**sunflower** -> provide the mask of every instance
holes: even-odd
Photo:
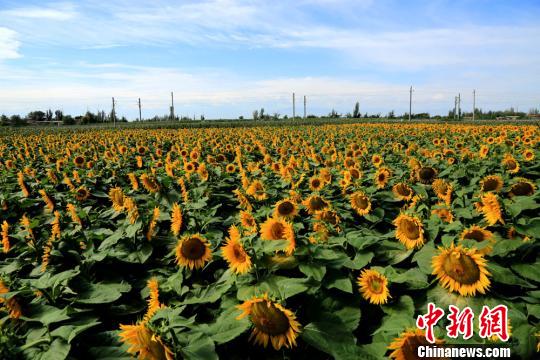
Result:
[[[48,195],[44,189],[41,189],[38,191],[42,198],[45,203],[47,210],[51,212],[54,210],[55,205],[51,198]]]
[[[178,236],[182,227],[183,222],[182,211],[178,203],[174,203],[173,206],[171,214],[171,230],[174,235],[174,236]]]
[[[387,303],[389,297],[391,297],[389,293],[388,287],[388,281],[386,277],[375,270],[368,269],[364,269],[358,277],[357,282],[363,297],[368,301],[373,304],[379,305]]]
[[[122,189],[118,187],[116,187],[110,189],[108,194],[110,199],[112,203],[112,206],[115,211],[119,212],[123,211],[125,207],[124,200],[124,195]]]
[[[454,217],[451,211],[448,207],[444,206],[443,207],[432,209],[431,213],[437,216],[443,221],[447,223],[449,223],[453,222],[454,218]]]
[[[143,360],[174,360],[174,353],[164,344],[160,337],[155,335],[146,325],[146,324],[142,322],[135,325],[127,325],[121,324],[120,327],[121,331],[119,335],[122,341],[130,345],[127,352],[134,355],[138,353],[138,359]]]
[[[151,193],[155,193],[159,191],[160,190],[160,186],[157,180],[154,176],[150,176],[145,173],[141,175],[140,179],[143,186],[147,191]]]
[[[246,193],[254,198],[259,201],[264,200],[268,197],[265,191],[265,188],[262,182],[258,180],[254,180],[249,186],[246,191]]]
[[[356,211],[358,215],[363,216],[369,214],[372,208],[372,205],[370,200],[368,196],[366,196],[363,192],[359,191],[356,192],[350,195],[350,203],[352,208]]]
[[[392,192],[393,192],[396,199],[406,201],[411,200],[414,195],[414,192],[407,184],[399,182],[401,183],[395,184],[392,188]]]
[[[309,188],[313,191],[318,191],[322,189],[324,187],[325,183],[322,179],[316,176],[315,176],[309,179]]]
[[[409,329],[404,332],[390,344],[388,348],[389,350],[393,350],[389,357],[394,360],[409,360],[418,359],[417,350],[419,346],[427,346],[432,345],[426,340],[425,330],[415,329]],[[445,342],[442,340],[435,339],[435,345],[439,345]]]
[[[296,245],[294,232],[292,224],[280,218],[268,218],[261,226],[260,230],[261,238],[264,240],[287,240],[289,244],[285,250],[286,255],[290,255],[294,252]]]
[[[81,202],[87,200],[90,195],[90,193],[86,187],[82,186],[83,187],[79,187],[75,192],[75,199]]]
[[[388,168],[384,167],[380,167],[376,172],[374,176],[375,183],[377,184],[377,188],[381,189],[385,187],[389,180],[391,176],[391,172]]]
[[[314,244],[318,242],[323,242],[328,240],[329,235],[329,231],[327,225],[322,222],[316,222],[313,224],[313,228],[314,234],[311,236],[309,238],[310,243]]]
[[[233,164],[231,163],[226,166],[226,172],[229,173],[234,173],[236,170],[236,166]]]
[[[129,173],[128,176],[129,179],[133,190],[138,190],[139,188],[139,184],[136,175],[133,173]]]
[[[477,292],[484,294],[490,285],[490,281],[488,277],[489,273],[486,267],[487,262],[482,255],[477,252],[476,249],[468,249],[452,244],[450,248],[445,248],[439,247],[439,254],[432,258],[433,275],[437,275],[437,278],[442,286],[448,289],[452,292],[457,292],[463,296],[474,296]]]
[[[240,221],[242,226],[246,229],[248,234],[251,234],[257,232],[257,224],[255,219],[251,213],[247,211],[241,210],[239,216],[240,214]]]
[[[291,219],[295,217],[298,213],[298,209],[296,204],[295,203],[295,202],[290,199],[284,199],[275,204],[273,213],[275,218],[276,217],[282,217],[290,220]]]
[[[502,162],[503,167],[506,168],[507,171],[512,174],[519,172],[520,168],[519,164],[512,155],[508,155],[506,156],[505,156]]]
[[[255,297],[236,307],[243,311],[237,318],[238,321],[248,315],[254,328],[250,337],[257,344],[267,347],[270,342],[275,350],[279,350],[283,347],[290,348],[296,346],[296,339],[300,331],[300,325],[296,320],[295,315],[289,310],[280,305],[280,304],[269,299],[267,293],[260,297]]]
[[[4,253],[8,253],[11,247],[10,245],[9,236],[9,226],[8,221],[4,220],[1,226],[2,243],[3,251]]]
[[[466,239],[474,240],[478,242],[489,241],[493,244],[495,242],[492,232],[486,229],[476,225],[474,225],[462,231],[461,236],[462,241]],[[491,246],[487,246],[482,249],[478,250],[478,254],[479,253],[483,255],[487,254],[491,252],[492,248]]]
[[[431,184],[435,179],[437,175],[437,171],[433,168],[428,166],[424,166],[417,169],[416,174],[416,179],[423,184]]]
[[[480,181],[481,192],[499,192],[502,188],[504,183],[502,177],[498,175],[489,175],[485,177]]]
[[[4,297],[0,297],[0,304],[4,304],[4,306],[8,313],[10,318],[15,319],[19,319],[22,314],[21,307],[14,296],[7,299]],[[10,290],[4,283],[0,278],[0,294],[5,294],[10,292]]]
[[[416,217],[410,216],[402,213],[393,222],[396,227],[396,238],[408,249],[420,248],[424,243],[424,232],[423,225],[420,219]]]
[[[153,210],[151,219],[149,223],[146,235],[147,240],[149,241],[153,238],[156,228],[158,220],[160,215],[160,211],[158,207],[155,207]]]
[[[522,154],[523,157],[525,161],[530,161],[534,160],[535,156],[534,151],[531,149],[525,149]]]
[[[241,236],[239,231],[237,227],[233,225],[229,229],[229,236],[227,239],[226,245],[222,246],[221,249],[223,257],[227,262],[231,270],[238,274],[245,274],[250,270],[252,265],[250,256],[247,254],[240,241]]]
[[[517,182],[512,185],[510,189],[509,195],[510,197],[517,196],[530,196],[534,194],[536,190],[536,185],[532,182],[529,180],[525,178],[517,178],[516,180]]]
[[[442,179],[435,179],[432,184],[432,188],[439,199],[443,200],[446,205],[450,205],[451,204],[451,200],[453,188],[453,186],[444,180]]]
[[[204,267],[205,263],[211,260],[212,256],[209,243],[204,237],[199,234],[195,234],[191,235],[184,235],[178,242],[176,248],[176,261],[179,266],[183,267],[187,267],[192,270]]]
[[[85,159],[84,156],[78,155],[80,156],[76,156],[73,161],[75,166],[79,168],[81,168],[83,167],[85,163]]]
[[[374,154],[371,160],[373,165],[377,168],[383,163],[383,159],[382,159],[381,155],[377,154]]]
[[[492,193],[486,193],[481,197],[481,201],[476,204],[478,210],[483,214],[484,218],[489,225],[494,225],[498,222],[504,224],[504,221],[502,217],[502,213],[500,205],[496,195]]]
[[[332,226],[336,226],[340,223],[340,219],[336,211],[326,208],[328,209],[321,210],[316,212],[315,215],[315,220],[319,220],[332,225]]]
[[[361,171],[357,168],[353,167],[354,168],[350,168],[348,171],[353,179],[359,179],[362,175]]]
[[[328,207],[330,203],[320,196],[316,195],[311,195],[303,201],[302,204],[306,207],[309,214],[313,214],[317,211],[321,210]]]

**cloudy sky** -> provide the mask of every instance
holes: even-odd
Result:
[[[209,118],[249,116],[254,109],[264,107],[268,113],[292,114],[291,93],[296,92],[298,113],[302,96],[308,96],[308,113],[327,114],[333,108],[342,113],[352,111],[355,101],[359,101],[363,112],[408,112],[409,86],[413,85],[413,112],[446,113],[453,105],[455,95],[461,92],[463,109],[472,108],[472,90],[477,90],[477,107],[495,109],[516,108],[523,110],[540,106],[540,1],[438,0],[415,1],[365,0],[281,0],[139,1],[135,0],[31,1],[0,0],[0,114],[25,113],[34,109],[60,109],[73,114],[102,109],[109,110],[112,96],[117,99],[117,113],[133,118],[137,115],[137,98],[142,98],[143,116],[167,114],[171,90],[175,93],[176,113],[190,116],[204,114]]]

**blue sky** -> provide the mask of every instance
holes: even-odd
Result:
[[[34,109],[58,108],[73,114],[102,109],[109,110],[112,96],[116,97],[118,114],[133,118],[137,115],[137,97],[142,99],[144,117],[168,113],[170,91],[174,91],[176,113],[190,116],[203,114],[208,118],[250,116],[254,109],[264,107],[267,113],[292,114],[291,95],[295,91],[299,100],[306,94],[308,101],[308,113],[327,114],[333,108],[340,112],[350,112],[357,100],[363,112],[386,114],[390,109],[400,113],[408,111],[408,88],[414,86],[413,112],[446,113],[453,105],[455,95],[462,93],[462,109],[472,109],[472,90],[477,90],[477,107],[494,109],[517,108],[524,111],[540,105],[540,1],[494,1],[482,0],[460,1],[319,0],[311,1],[254,0],[170,1],[22,1],[0,0],[0,113],[25,113]]]

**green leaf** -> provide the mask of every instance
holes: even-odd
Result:
[[[409,287],[413,289],[421,289],[427,287],[428,283],[426,274],[418,269],[413,268],[406,271],[391,278],[389,278],[390,282],[399,283],[407,283]]]
[[[254,286],[249,286],[239,287],[237,294],[237,298],[240,300],[246,300],[251,298],[254,296],[259,296],[267,292],[268,292],[270,296],[277,297],[283,300],[306,291],[310,288],[308,279],[302,278],[289,278],[281,276],[271,276]]]
[[[98,249],[99,251],[107,249],[116,244],[119,240],[125,236],[124,230],[122,228],[117,230],[113,233],[113,234],[107,237],[100,245]]]
[[[432,271],[432,258],[436,255],[437,251],[431,244],[426,244],[418,251],[414,255],[412,259],[414,261],[418,264],[419,269],[425,274],[431,275]]]
[[[88,352],[90,359],[101,360],[132,360],[132,356],[131,356],[123,349],[116,346],[101,346],[99,347],[93,347],[89,348]]]
[[[534,198],[525,196],[518,196],[520,197],[515,197],[511,200],[506,203],[505,209],[507,213],[513,217],[517,217],[522,211],[528,210],[532,210],[540,208],[540,204],[536,202]]]
[[[335,288],[348,293],[353,293],[353,289],[351,281],[349,277],[341,276],[337,277],[336,277],[328,279],[325,283],[325,287],[329,289],[334,288]]]
[[[493,246],[493,248],[489,255],[492,256],[497,256],[499,255],[503,257],[525,244],[521,239],[498,239]]]
[[[326,273],[326,267],[322,265],[314,263],[303,263],[305,264],[300,264],[299,269],[301,272],[319,282],[323,279]]]
[[[20,318],[29,321],[38,321],[46,326],[69,319],[70,318],[67,314],[67,308],[60,309],[49,305],[39,304],[29,304],[25,309],[24,316]]]
[[[361,311],[359,307],[346,306],[341,309],[333,312],[335,316],[339,317],[345,326],[349,331],[354,331],[358,327],[360,320],[361,315]]]
[[[78,267],[76,269],[64,271],[54,275],[48,272],[42,275],[39,279],[32,281],[33,286],[39,289],[51,289],[63,284],[63,285],[67,284],[67,281],[71,279],[80,274]]]
[[[81,320],[77,322],[67,325],[63,325],[51,332],[51,336],[56,337],[62,338],[69,344],[76,337],[81,333],[86,330],[92,327],[99,325],[101,323],[98,321],[94,321],[97,319],[88,319],[86,320]]]
[[[517,264],[511,266],[514,271],[515,271],[521,276],[527,279],[532,280],[538,282],[540,282],[540,262],[538,262],[534,264],[529,264],[525,263]]]
[[[239,314],[239,310],[235,307],[225,310],[216,320],[216,321],[208,326],[207,335],[211,337],[216,344],[224,344],[236,338],[248,329],[251,324],[247,317],[237,320],[236,318]]]
[[[527,224],[523,224],[517,223],[513,225],[518,233],[533,237],[534,238],[538,238],[540,233],[540,218],[535,218],[528,220]]]
[[[278,251],[282,251],[286,249],[289,244],[289,240],[264,240],[260,242],[263,253],[270,254],[272,254]]]
[[[535,286],[526,281],[515,274],[509,269],[501,266],[493,262],[488,264],[488,270],[491,272],[493,280],[500,283],[505,284],[517,286],[521,286],[530,288],[534,288]]]
[[[57,338],[51,344],[48,350],[42,355],[42,359],[53,360],[62,360],[66,359],[69,353],[71,346],[66,342],[63,339]]]
[[[128,292],[131,290],[131,286],[128,284],[123,282],[121,283],[100,283],[96,284],[92,283],[87,283],[83,290],[76,301],[77,303],[88,304],[98,304],[109,303],[113,302],[117,300],[121,297],[123,292]]]
[[[233,283],[232,278],[229,278],[224,281],[220,283],[211,284],[207,286],[203,287],[195,288],[187,295],[185,300],[181,302],[182,305],[195,304],[209,303],[213,303],[219,300],[231,287]]]
[[[358,252],[353,259],[349,260],[348,262],[344,264],[344,266],[350,269],[359,270],[363,268],[368,264],[370,263],[374,256],[374,253],[370,252],[364,253]]]
[[[189,342],[187,346],[181,348],[181,352],[186,360],[199,360],[203,359],[208,360],[218,360],[218,357],[215,351],[215,346],[213,341],[208,337],[204,334],[200,333],[189,338]]]

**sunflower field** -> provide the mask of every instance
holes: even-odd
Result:
[[[478,315],[484,306],[507,305],[509,341],[514,359],[538,358],[540,330],[540,199],[539,128],[533,125],[378,124],[180,129],[23,130],[0,133],[0,359],[352,359],[415,359],[415,346],[427,343],[423,331],[416,327],[416,318],[426,312],[427,305],[469,307]],[[436,343],[503,344],[498,337],[479,338],[476,321],[474,336],[468,340],[447,338],[444,319],[435,326]]]

